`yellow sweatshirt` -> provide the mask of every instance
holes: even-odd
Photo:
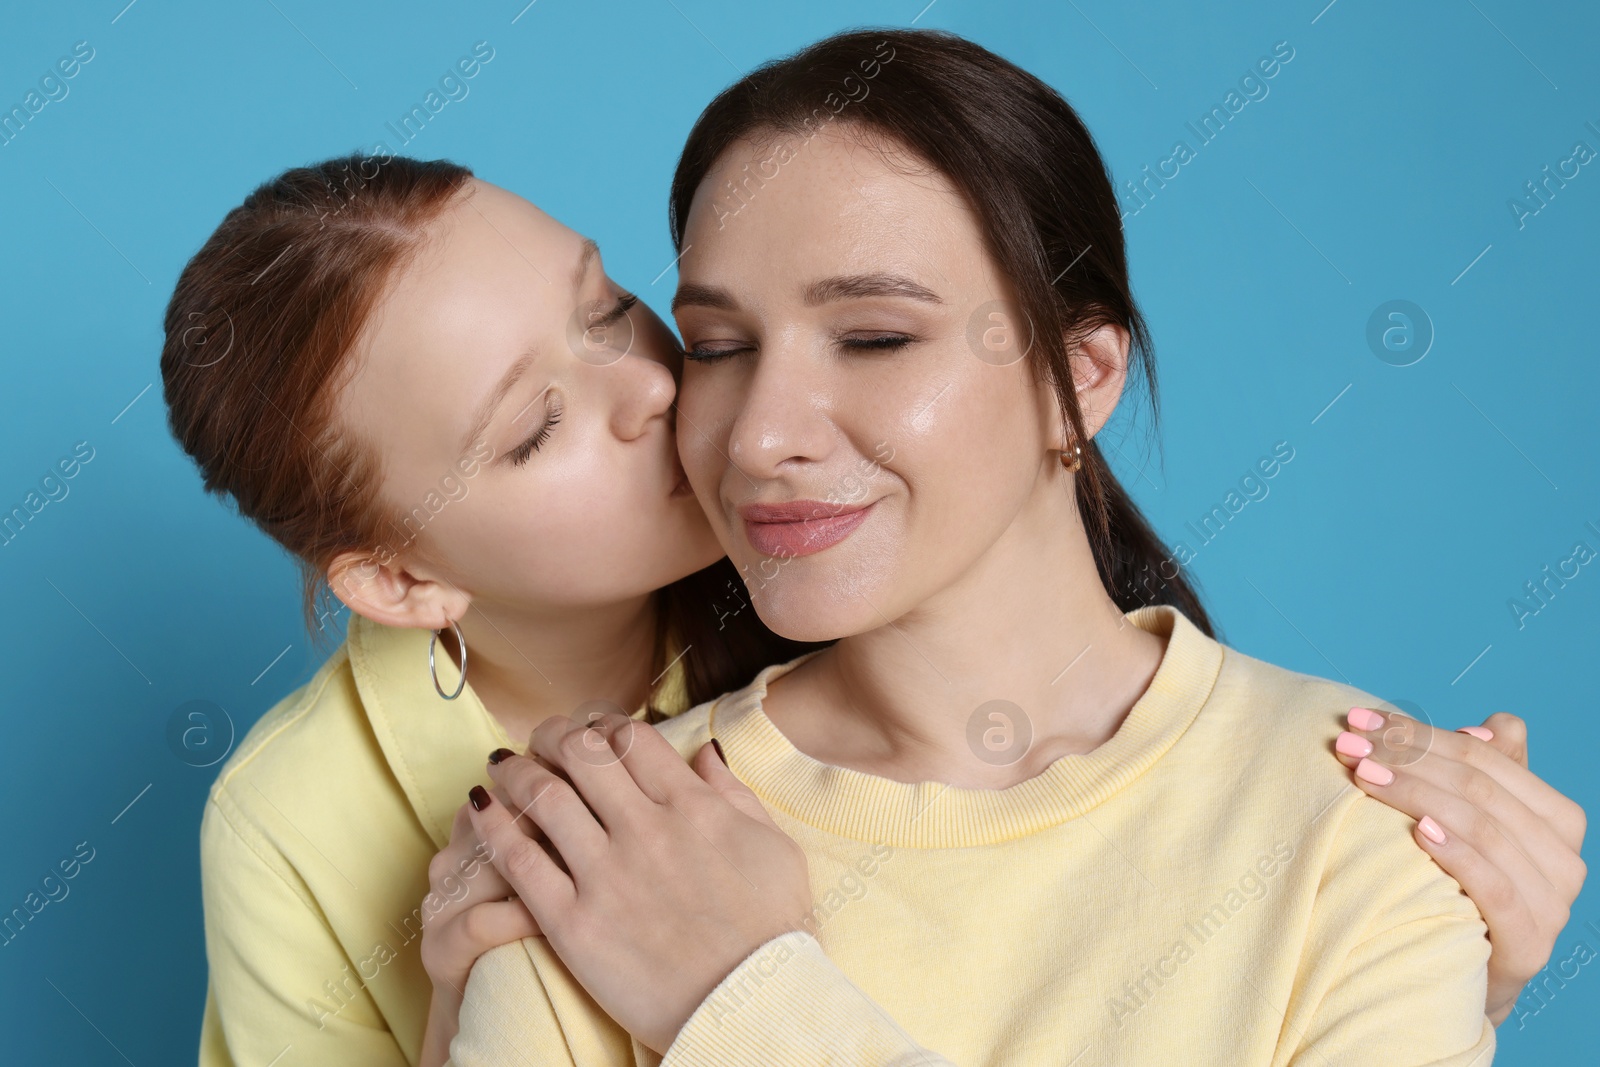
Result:
[[[806,929],[769,941],[742,963],[696,1010],[663,1058],[637,1044],[598,1008],[539,937],[493,950],[474,966],[451,1059],[457,1067],[500,1065],[939,1065],[1305,1065],[1489,1065],[1496,1035],[1485,1015],[1487,929],[1471,899],[1410,838],[1411,819],[1357,790],[1330,748],[1351,705],[1383,707],[1360,690],[1272,666],[1214,642],[1172,607],[1141,607],[1127,618],[1169,641],[1155,678],[1113,737],[1091,753],[1062,757],[1034,778],[999,791],[904,783],[823,764],[798,751],[761,711],[765,686],[800,661],[768,668],[746,689],[684,713],[659,728],[686,757],[715,735],[731,766],[807,853],[816,908]]]
[[[408,1067],[418,1060],[432,989],[419,955],[428,862],[448,841],[453,816],[474,784],[489,784],[485,760],[497,746],[526,751],[526,740],[512,741],[468,686],[456,701],[441,700],[428,677],[428,631],[390,628],[354,616],[345,641],[307,684],[280,702],[255,724],[223,767],[210,793],[201,827],[201,869],[209,979],[199,1058],[200,1067]],[[682,670],[665,672],[652,697],[667,712],[685,707]]]

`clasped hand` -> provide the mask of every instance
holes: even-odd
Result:
[[[687,763],[654,727],[617,714],[586,725],[560,716],[546,721],[533,732],[528,756],[505,755],[488,767],[496,789],[474,788],[468,814],[477,837],[490,845],[493,864],[532,914],[543,936],[580,984],[613,1019],[644,1045],[663,1055],[696,1008],[749,954],[774,937],[799,928],[813,906],[806,856],[798,844],[776,826],[753,792],[734,776],[709,743]]]

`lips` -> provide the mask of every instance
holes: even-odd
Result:
[[[845,540],[865,521],[874,504],[847,506],[811,500],[800,500],[773,504],[752,504],[738,508],[750,544],[758,552],[767,557],[791,558],[818,553]]]

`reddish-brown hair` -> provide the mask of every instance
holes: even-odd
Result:
[[[308,618],[314,618],[326,568],[343,552],[376,549],[386,521],[379,506],[377,457],[333,429],[334,401],[349,367],[349,350],[390,281],[424,240],[426,228],[472,177],[469,169],[449,162],[351,156],[288,170],[257,188],[227,216],[183,270],[166,311],[161,365],[171,432],[200,468],[207,491],[233,499],[239,511],[296,557],[304,574],[303,599]]]
[[[384,553],[384,545],[411,539],[387,513],[379,497],[379,457],[334,427],[334,402],[350,371],[352,346],[388,285],[429,237],[429,228],[473,177],[470,169],[451,162],[352,155],[286,171],[261,185],[230,212],[181,273],[166,312],[161,366],[171,431],[199,468],[207,491],[232,499],[238,510],[297,558],[303,571],[303,600],[308,622],[316,621],[328,567],[342,552]],[[726,605],[733,567],[725,560],[669,587],[658,600],[661,622],[656,667],[664,667],[667,634],[695,652],[683,660],[691,704],[744,685],[762,666],[793,657],[807,647],[779,638],[764,627],[752,610],[730,613]]]

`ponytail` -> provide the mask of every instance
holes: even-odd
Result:
[[[1184,574],[1181,564],[1171,555],[1119,481],[1110,472],[1096,444],[1085,450],[1085,466],[1096,463],[1101,471],[1104,524],[1100,526],[1081,492],[1078,501],[1101,580],[1120,610],[1128,612],[1147,605],[1169,605],[1176,608],[1207,636],[1216,637],[1215,629],[1197,593]]]

